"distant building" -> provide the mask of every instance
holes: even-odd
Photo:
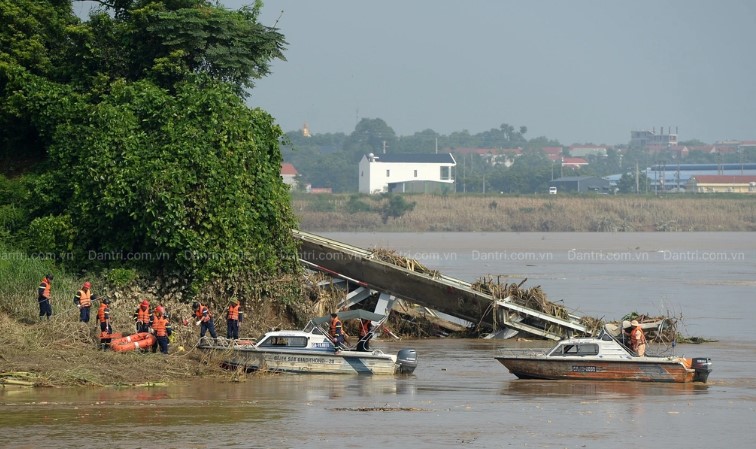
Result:
[[[450,150],[453,153],[464,158],[466,155],[474,154],[478,156],[484,161],[491,166],[502,165],[509,168],[514,162],[515,158],[520,156],[522,153],[522,149],[518,147],[505,149],[497,148],[457,148]]]
[[[659,132],[657,135],[655,128],[651,131],[646,130],[642,131],[631,131],[631,139],[629,144],[630,148],[642,149],[647,150],[650,148],[654,148],[663,150],[677,145],[677,132],[672,133],[670,128],[667,133],[664,133],[664,127],[661,127]]]
[[[756,176],[742,175],[694,175],[687,181],[686,188],[686,192],[707,193],[756,193]]]
[[[542,151],[552,162],[561,161],[563,154],[563,147],[559,146],[554,146],[552,147],[546,147],[542,148]]]
[[[570,156],[575,157],[582,157],[582,158],[593,155],[594,156],[600,156],[604,157],[607,156],[607,147],[598,145],[572,145],[569,149]]]
[[[612,187],[609,181],[602,178],[590,176],[568,176],[566,177],[560,177],[549,182],[549,188],[556,188],[558,192],[589,193],[589,192],[598,193],[609,193],[612,191]]]
[[[298,173],[295,167],[290,163],[285,162],[281,164],[281,169],[280,173],[284,183],[290,186],[291,189],[295,188],[297,183],[296,178]]]
[[[564,168],[578,169],[585,166],[589,165],[588,161],[582,158],[574,157],[563,157],[561,160],[561,166]]]
[[[372,153],[364,156],[359,163],[359,192],[370,194],[390,192],[414,192],[427,193],[454,190],[456,161],[451,153],[429,154],[412,153],[402,154],[382,154],[378,157]]]

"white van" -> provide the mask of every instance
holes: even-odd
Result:
[[[549,187],[549,194],[557,195],[557,187]]]

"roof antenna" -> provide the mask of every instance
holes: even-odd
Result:
[[[276,26],[282,16],[284,12],[284,10],[281,10],[281,11],[278,18],[276,20],[272,28],[276,28]]]

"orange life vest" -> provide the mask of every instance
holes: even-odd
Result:
[[[635,350],[642,344],[646,344],[646,340],[645,335],[643,331],[640,326],[636,326],[630,333],[631,339],[631,347]]]
[[[42,290],[41,295],[43,297],[49,299],[50,295],[50,290],[51,286],[49,280],[48,282],[47,278],[43,278],[39,287],[40,290]]]
[[[361,322],[360,331],[360,337],[364,337],[369,334],[371,326],[371,322],[368,320],[366,320]]]
[[[160,337],[167,336],[168,319],[162,316],[156,316],[152,324],[152,327],[155,332],[156,336]]]
[[[201,319],[201,321],[206,322],[210,321],[211,317],[211,312],[210,314],[209,308],[206,307],[201,304],[199,304],[199,308],[195,311],[195,317]]]
[[[140,305],[137,310],[137,321],[140,321],[144,323],[148,323],[150,320],[150,315],[149,307],[148,307],[144,310],[141,305]]]
[[[239,310],[240,306],[237,302],[237,304],[233,304],[229,305],[228,313],[227,315],[227,319],[232,320],[238,320],[239,318]]]
[[[102,323],[107,321],[109,318],[109,309],[107,305],[103,303],[101,303],[98,309],[97,316],[98,322]]]
[[[83,290],[79,290],[77,294],[78,302],[81,307],[91,307],[91,291],[87,290],[86,292],[82,289]]]
[[[332,320],[329,329],[329,334],[333,337],[341,336],[342,334],[342,323],[338,317],[336,317],[336,318]]]

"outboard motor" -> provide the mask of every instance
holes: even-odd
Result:
[[[397,354],[397,362],[396,362],[399,366],[399,373],[404,374],[410,374],[414,371],[417,366],[417,352],[413,349],[401,349]]]
[[[695,371],[693,382],[699,382],[706,383],[709,375],[712,370],[712,363],[710,358],[704,357],[698,358],[692,358],[692,367]]]

